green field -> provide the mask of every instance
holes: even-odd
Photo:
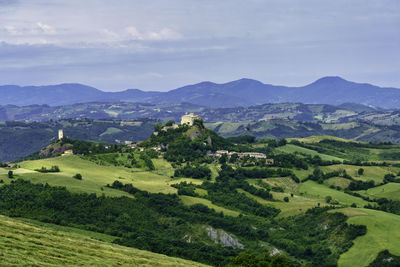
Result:
[[[361,195],[370,196],[368,197],[375,198],[385,198],[393,200],[399,200],[400,202],[400,184],[398,183],[388,183],[381,186],[376,187],[368,189],[369,190],[358,191]]]
[[[335,210],[332,212],[341,212],[349,217],[348,223],[365,225],[367,228],[367,234],[359,237],[354,241],[354,244],[346,253],[342,254],[337,265],[345,267],[360,266],[368,266],[376,257],[380,251],[387,249],[394,255],[400,255],[400,216],[380,211],[365,209],[358,209],[346,208],[344,209]]]
[[[124,167],[106,166],[102,166],[78,156],[65,156],[63,157],[51,158],[47,159],[21,162],[20,164],[21,168],[16,170],[15,173],[25,179],[29,179],[34,182],[50,183],[50,185],[67,186],[71,191],[78,192],[87,192],[100,194],[104,193],[107,195],[120,195],[125,193],[115,190],[106,188],[105,185],[113,183],[116,179],[124,183],[131,183],[137,188],[151,192],[175,193],[176,189],[169,186],[167,182],[171,179],[167,176],[157,174],[157,170],[153,172],[147,171],[135,171]],[[38,169],[44,166],[49,168],[54,165],[59,166],[61,173],[38,173],[33,170]],[[169,163],[162,163],[163,160],[155,160],[155,166],[164,168]],[[83,178],[81,181],[71,177],[77,173],[82,174]]]
[[[397,174],[399,170],[400,169],[395,167],[373,166],[358,166],[342,164],[338,164],[340,165],[334,165],[321,167],[321,169],[325,172],[337,171],[342,170],[346,170],[347,173],[355,179],[358,180],[367,181],[371,180],[375,181],[376,184],[379,183],[383,182],[383,177],[384,179],[385,174]],[[358,175],[357,171],[361,168],[365,169],[364,170],[364,174],[362,175]]]
[[[197,263],[137,249],[125,247],[93,239],[80,234],[56,230],[49,227],[41,226],[16,219],[0,216],[0,258],[1,266],[91,266],[206,266],[201,264]]]
[[[353,140],[351,140],[345,139],[333,136],[330,136],[327,135],[323,136],[313,136],[302,138],[288,138],[289,142],[291,140],[297,140],[301,142],[308,143],[317,143],[323,140],[327,140],[326,139],[330,140],[334,140],[344,142],[349,142]]]
[[[101,134],[99,135],[101,136],[108,135],[112,135],[114,134],[123,132],[123,131],[117,128],[113,127],[109,127],[108,129]]]
[[[321,159],[329,161],[338,161],[342,162],[344,160],[341,158],[337,157],[320,153],[317,152],[317,151],[305,148],[295,145],[291,144],[287,144],[287,145],[280,147],[277,148],[277,150],[282,152],[289,153],[293,153],[298,152],[296,153],[306,154],[312,156],[319,156],[322,158]]]
[[[263,205],[272,206],[281,210],[277,217],[279,218],[284,217],[296,215],[303,214],[308,210],[306,209],[317,207],[319,202],[321,206],[327,206],[323,199],[314,198],[295,195],[292,198],[289,193],[273,193],[275,201],[269,201],[253,195],[241,189],[237,191],[243,193],[252,198],[256,200]],[[289,202],[284,202],[283,199],[285,196],[289,197]]]
[[[222,212],[226,215],[235,217],[239,215],[239,212],[235,211],[212,204],[209,200],[201,198],[182,195],[181,194],[180,198],[185,205],[189,205],[190,206],[196,204],[202,204],[207,206],[212,209],[213,209],[217,212]]]
[[[323,199],[327,196],[331,196],[335,200],[337,200],[340,204],[349,206],[354,203],[359,207],[363,207],[363,206],[368,204],[368,202],[360,198],[352,196],[341,191],[336,190],[330,188],[325,185],[317,183],[313,181],[308,181],[301,184],[300,188],[299,188],[298,192],[304,196],[311,197],[318,197]]]
[[[343,189],[346,189],[349,185],[351,181],[351,180],[345,178],[339,177],[331,177],[323,182],[329,186],[333,186],[338,187],[338,186]]]

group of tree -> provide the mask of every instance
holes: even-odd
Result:
[[[60,172],[60,168],[56,165],[53,166],[52,165],[50,169],[48,169],[44,166],[43,165],[40,169],[36,169],[34,170],[42,173],[56,172]]]
[[[211,172],[210,168],[206,165],[197,165],[193,166],[187,163],[183,168],[181,168],[175,169],[174,174],[175,177],[189,177],[197,179],[207,179],[207,180],[211,179]]]

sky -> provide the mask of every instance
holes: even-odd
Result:
[[[203,81],[222,83],[243,78],[253,78],[269,84],[296,86],[306,85],[323,76],[340,76],[351,81],[371,83],[380,86],[400,88],[400,0],[394,0],[245,0],[99,0],[0,0],[0,84],[33,85],[43,85],[63,83],[82,83],[106,91],[118,91],[130,88],[148,90],[167,91],[178,87]]]

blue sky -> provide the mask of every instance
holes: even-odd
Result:
[[[333,1],[313,0],[167,0],[83,0],[0,0],[0,84],[38,85],[74,82],[90,85],[106,91],[117,91],[129,88],[166,91],[177,87],[202,81],[225,82],[245,77],[259,80],[265,83],[299,86],[307,84],[323,76],[337,75],[349,80],[372,83],[377,85],[400,88],[400,0],[337,0]]]

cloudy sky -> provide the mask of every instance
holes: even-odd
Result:
[[[320,77],[333,75],[360,82],[367,82],[382,86],[400,87],[400,0],[337,0],[333,1],[305,0],[128,0],[0,0],[0,84],[37,85],[77,82],[93,86],[106,91],[117,91],[129,88],[166,91],[177,87],[202,81],[225,82],[245,77],[257,79],[265,83],[289,85],[305,85]]]

